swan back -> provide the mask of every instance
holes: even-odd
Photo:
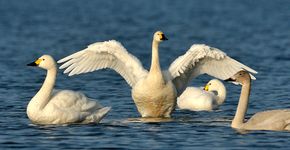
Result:
[[[204,111],[204,110],[208,111],[212,110],[217,107],[217,103],[215,102],[216,96],[211,92],[206,91],[201,88],[193,87],[188,87],[177,99],[177,104],[180,109],[185,109],[195,111]]]

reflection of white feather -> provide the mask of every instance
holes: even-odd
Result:
[[[158,47],[161,42],[166,39],[164,35],[161,31],[157,31],[154,35],[152,45],[152,57],[150,71],[145,70],[139,60],[128,52],[119,42],[112,40],[111,41],[99,42],[89,45],[86,49],[79,51],[58,61],[58,63],[64,63],[59,67],[66,70],[63,72],[72,75],[86,73],[105,68],[109,68],[113,69],[123,77],[132,88],[132,96],[139,112],[144,117],[169,117],[176,103],[176,98],[184,91],[191,79],[203,74],[207,74],[223,80],[229,78],[237,72],[241,70],[246,70],[254,74],[258,72],[248,67],[229,57],[223,52],[215,48],[204,45],[192,45],[190,49],[183,55],[177,58],[170,66],[168,70],[162,72],[159,62],[159,52]]]
[[[47,69],[47,75],[45,80],[41,88],[37,94],[32,98],[27,107],[27,114],[29,118],[33,123],[40,124],[57,124],[80,123],[98,123],[109,111],[111,107],[104,107],[97,102],[97,100],[94,100],[87,97],[82,93],[69,90],[53,90],[56,78],[57,70],[55,62],[51,56],[48,55],[44,55],[38,59],[35,64],[42,68]]]

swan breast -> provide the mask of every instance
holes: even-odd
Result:
[[[171,81],[167,81],[163,84],[158,83],[153,81],[148,80],[146,78],[141,80],[133,87],[132,92],[132,97],[142,117],[170,117],[171,112],[174,110],[176,102],[176,98],[177,94],[176,90],[172,82]]]

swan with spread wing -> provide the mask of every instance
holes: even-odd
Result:
[[[183,55],[177,58],[170,66],[168,70],[162,71],[159,62],[159,52],[158,47],[161,42],[167,40],[163,32],[158,31],[153,35],[152,50],[152,57],[150,71],[145,70],[139,60],[128,52],[119,42],[113,40],[102,42],[97,42],[90,45],[85,49],[68,56],[58,61],[58,63],[64,63],[60,66],[60,70],[66,68],[64,72],[69,74],[69,76],[90,72],[105,68],[111,68],[120,74],[132,88],[132,97],[136,105],[138,110],[142,117],[154,117],[158,118],[163,117],[170,117],[171,113],[175,109],[177,97],[184,91],[191,79],[202,74],[207,74],[223,80],[232,76],[240,70],[246,70],[254,74],[258,72],[242,64],[226,55],[225,53],[215,48],[205,45],[195,44]]]

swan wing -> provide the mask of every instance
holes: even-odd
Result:
[[[46,108],[50,109],[49,113],[54,114],[51,116],[56,116],[54,119],[54,123],[69,123],[76,122],[89,123],[93,122],[97,123],[104,117],[105,117],[111,108],[109,107],[104,107],[100,104],[99,104],[97,100],[91,99],[85,96],[83,93],[75,91],[67,90],[54,90],[51,99]]]
[[[207,74],[214,77],[224,80],[232,77],[236,73],[241,70],[245,70],[251,73],[256,74],[257,72],[249,67],[231,58],[219,49],[211,47],[206,45],[200,44],[194,44],[185,54],[177,58],[169,67],[169,71],[173,79],[175,85],[179,94],[183,92],[192,78],[196,77],[202,74]],[[252,74],[251,77],[252,79],[256,79]]]
[[[148,73],[143,67],[140,61],[134,56],[129,53],[122,45],[122,44],[114,40],[102,42],[97,42],[88,46],[86,49],[80,51],[66,57],[58,61],[58,63],[64,63],[60,67],[60,69],[65,69],[64,73],[69,73],[69,76],[90,72],[101,69],[108,68],[112,69],[119,73],[127,82],[130,86],[134,86],[137,81]]]
[[[91,99],[85,96],[83,93],[75,91],[67,90],[54,90],[51,98],[50,103],[51,103],[61,109],[72,110],[70,111],[79,112],[93,112],[99,109],[103,108],[103,107],[97,100]]]

